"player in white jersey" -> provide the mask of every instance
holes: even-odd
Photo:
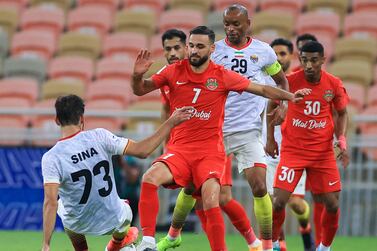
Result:
[[[167,137],[174,126],[190,118],[190,113],[185,109],[176,112],[151,136],[143,141],[137,142],[124,138],[118,137],[104,129],[98,129],[83,131],[84,123],[84,103],[82,99],[75,95],[60,96],[55,102],[56,114],[56,122],[61,128],[62,138],[42,157],[42,172],[45,192],[43,216],[43,251],[50,251],[50,242],[56,219],[56,212],[61,217],[64,227],[76,251],[83,251],[88,250],[85,234],[100,235],[111,233],[113,237],[105,249],[109,251],[117,251],[135,241],[137,237],[137,228],[131,227],[132,213],[128,204],[119,198],[115,187],[112,163],[112,155],[125,154],[145,158],[156,149],[163,140]]]
[[[261,137],[262,125],[261,115],[265,107],[265,99],[245,92],[240,95],[234,92],[230,92],[226,101],[224,127],[223,126],[225,148],[227,155],[233,153],[238,162],[238,168],[239,172],[244,174],[252,190],[254,198],[254,208],[256,217],[260,228],[263,250],[272,250],[272,204],[266,188],[266,164],[264,148]],[[273,82],[287,90],[288,85],[286,77],[279,64],[275,53],[269,45],[256,39],[246,36],[250,26],[250,20],[248,16],[247,9],[243,6],[236,4],[229,7],[224,11],[223,20],[226,38],[217,42],[215,51],[212,55],[212,59],[215,63],[223,65],[226,68],[238,72],[251,80],[267,84],[274,84]],[[231,201],[232,197],[231,192],[231,186],[227,184],[222,184],[222,192],[221,196],[226,198],[221,201]]]

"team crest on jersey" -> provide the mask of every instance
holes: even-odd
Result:
[[[334,95],[333,90],[326,90],[324,96],[323,96],[326,101],[329,102],[334,98]]]
[[[251,54],[250,59],[253,63],[257,63],[258,61],[258,56],[256,55],[252,55]]]
[[[209,78],[206,83],[207,90],[208,89],[212,91],[216,89],[217,89],[218,85],[217,80],[213,78]]]

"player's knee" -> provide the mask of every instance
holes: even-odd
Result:
[[[284,209],[286,205],[286,201],[283,200],[283,199],[276,197],[274,197],[273,200],[273,210],[276,211],[280,211]]]
[[[304,202],[302,201],[303,199],[297,197],[296,199],[293,195],[289,201],[289,206],[295,213],[300,215],[304,214],[306,210],[306,206]]]
[[[251,184],[252,192],[255,197],[263,197],[267,192],[267,188],[266,183],[262,180],[261,179],[257,179],[256,181]]]
[[[326,204],[326,211],[330,213],[336,213],[338,211],[339,207],[339,202],[337,201],[332,201],[327,203]]]
[[[225,206],[228,202],[232,200],[232,196],[231,193],[220,193],[220,206]]]

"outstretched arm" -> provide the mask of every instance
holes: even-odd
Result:
[[[153,62],[150,58],[150,52],[146,50],[141,50],[138,55],[134,65],[134,69],[132,77],[131,84],[133,91],[134,95],[140,96],[144,95],[156,89],[157,89],[152,80],[153,79],[144,79],[143,76],[148,70],[149,68],[153,63]]]
[[[57,202],[59,184],[55,183],[48,183],[44,185],[44,195],[43,218],[43,242],[42,251],[49,251],[50,249],[50,243],[51,239],[54,229],[56,220],[56,216],[58,205],[58,200]]]

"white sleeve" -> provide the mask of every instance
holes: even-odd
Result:
[[[266,53],[267,57],[266,58],[266,62],[264,67],[267,67],[273,64],[277,61],[277,56],[273,49],[268,45],[265,47],[267,48]]]
[[[96,131],[101,141],[105,146],[105,148],[108,152],[109,153],[113,155],[122,155],[124,152],[129,142],[129,140],[125,138],[121,137],[119,137],[115,135],[106,129],[100,128],[101,129],[96,129]]]
[[[42,169],[43,182],[46,183],[56,183],[60,184],[61,182],[61,176],[58,169],[57,164],[54,160],[47,155],[43,155],[41,163]]]

